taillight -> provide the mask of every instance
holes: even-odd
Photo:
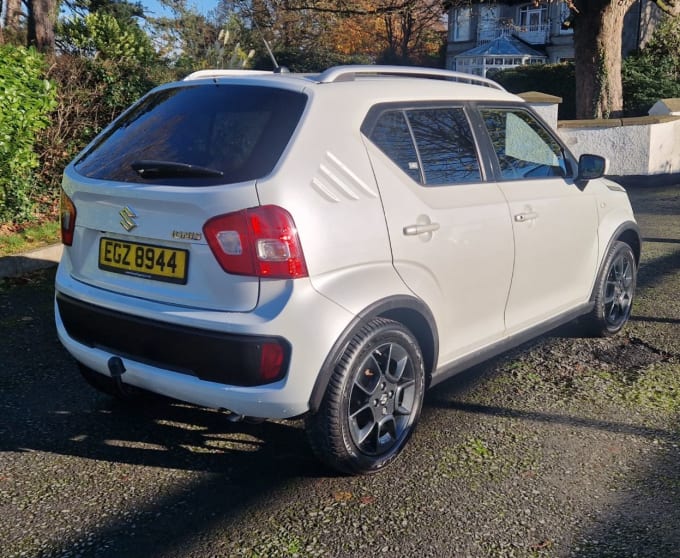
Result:
[[[62,188],[61,192],[60,205],[60,219],[61,237],[63,245],[72,246],[76,219],[76,209],[74,204]]]
[[[304,257],[295,225],[291,215],[285,210],[277,206],[269,205],[244,210],[215,217],[205,223],[203,230],[208,243],[220,266],[228,273],[261,277],[282,278],[293,278],[306,277],[308,274]]]
[[[285,355],[283,347],[279,344],[274,342],[268,342],[261,345],[260,364],[260,378],[263,383],[273,382],[281,378],[282,374]]]

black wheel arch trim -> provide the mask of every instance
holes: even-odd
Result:
[[[309,401],[309,411],[313,413],[319,409],[335,366],[344,353],[348,345],[359,329],[372,319],[380,317],[390,319],[400,323],[410,330],[418,342],[423,358],[426,374],[426,388],[429,383],[432,373],[435,368],[438,357],[438,336],[435,319],[427,306],[422,300],[415,297],[404,295],[399,295],[379,300],[369,306],[359,313],[350,323],[336,341],[326,358],[317,376]]]
[[[606,272],[605,267],[607,256],[615,242],[620,241],[625,242],[631,246],[635,260],[636,267],[639,267],[641,257],[642,241],[639,227],[634,221],[626,221],[619,226],[609,240],[602,259],[591,294],[590,301],[594,301],[597,293],[596,292],[602,274]]]

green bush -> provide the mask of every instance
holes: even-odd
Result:
[[[561,97],[562,101],[558,109],[558,118],[562,120],[575,119],[575,73],[573,63],[544,64],[519,66],[514,69],[491,71],[487,74],[489,78],[495,80],[512,93],[521,93],[531,91],[535,91]]]
[[[111,60],[61,54],[50,61],[49,78],[55,83],[58,93],[58,104],[53,117],[53,124],[42,133],[36,148],[41,163],[37,179],[40,205],[44,213],[51,213],[57,210],[61,178],[64,168],[102,129],[131,104],[153,87],[161,83],[178,79],[174,71],[160,64],[143,64],[128,60],[117,62]]]
[[[646,115],[653,104],[660,99],[680,97],[680,18],[667,17],[662,22],[645,48],[629,56],[623,63],[622,77],[624,96],[624,110],[627,116]]]
[[[46,69],[44,58],[36,50],[8,45],[0,45],[0,148],[0,221],[5,222],[18,222],[30,218],[32,207],[31,196],[35,181],[34,171],[38,165],[39,160],[34,148],[38,132],[46,128],[50,122],[50,114],[56,105],[56,92],[52,84],[44,78]]]

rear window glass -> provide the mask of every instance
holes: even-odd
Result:
[[[145,98],[114,124],[113,128],[100,136],[93,145],[74,165],[78,173],[90,178],[129,182],[181,185],[205,185],[231,183],[261,178],[271,172],[288,144],[304,109],[307,97],[300,93],[269,87],[215,84],[178,87],[159,91]]]

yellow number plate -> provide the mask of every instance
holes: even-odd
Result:
[[[146,244],[128,242],[104,237],[99,242],[99,268],[110,271],[144,278],[176,283],[185,284],[187,280],[188,251]]]

